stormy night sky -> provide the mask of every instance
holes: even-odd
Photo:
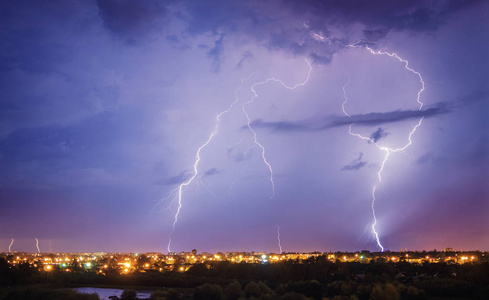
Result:
[[[178,205],[178,186],[192,178],[197,150],[208,140],[216,125],[216,115],[232,108],[220,117],[215,135],[200,152],[197,176],[183,190],[182,205],[171,241],[171,251],[278,251],[277,229],[279,225],[283,251],[378,250],[372,230],[372,187],[376,185],[376,228],[385,249],[426,249],[489,250],[489,71],[489,4],[484,1],[289,1],[161,1],[61,1],[1,1],[0,12],[0,252],[6,251],[13,237],[12,250],[34,252],[36,237],[42,252],[114,251],[121,252],[166,251]],[[377,177],[386,153],[378,147],[403,148],[419,119],[424,119],[412,137],[412,143],[406,150],[390,154],[384,166],[380,185]],[[415,100],[422,86],[419,77],[393,56],[372,54],[368,49],[396,53],[421,75],[426,87],[420,96],[423,107]],[[242,109],[247,112],[258,142],[265,148],[265,158],[273,170],[274,196],[269,171]],[[290,87],[306,82],[292,90],[273,80],[259,84],[272,77]],[[372,140],[366,141],[349,134],[350,130]]]

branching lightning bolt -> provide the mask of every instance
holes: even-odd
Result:
[[[279,251],[280,255],[282,252],[281,242],[280,235],[280,228],[277,224],[277,240],[280,253]]]
[[[417,124],[413,128],[409,134],[407,144],[400,148],[391,148],[378,145],[373,139],[352,132],[352,123],[349,127],[349,134],[372,143],[378,148],[383,151],[385,151],[385,156],[377,173],[378,179],[378,183],[373,186],[372,193],[372,201],[371,205],[373,220],[371,228],[378,246],[384,253],[384,248],[380,241],[379,235],[376,230],[377,220],[375,210],[375,203],[376,199],[375,194],[377,187],[382,181],[382,173],[390,154],[391,153],[404,152],[412,143],[412,136],[421,124],[424,117],[421,117]],[[366,45],[360,46],[356,43],[348,47],[363,47],[369,51],[372,55],[386,55],[395,58],[404,64],[405,69],[418,76],[421,84],[421,87],[417,94],[417,101],[419,105],[418,110],[421,110],[423,106],[423,102],[420,101],[420,97],[425,88],[425,84],[420,73],[409,67],[409,62],[406,60],[401,58],[395,53],[391,53],[384,51],[375,51]],[[343,87],[343,91],[345,100],[342,105],[343,112],[346,116],[351,117],[346,111],[345,106],[348,100],[346,92],[346,87],[350,82],[350,76],[347,82]]]
[[[291,90],[298,88],[296,87],[304,86],[309,80],[312,69],[310,62],[306,58],[305,60],[309,68],[307,76],[304,81],[293,86],[289,86],[285,84],[282,80],[272,77],[265,80],[261,82],[256,83],[251,86],[251,90],[253,95],[250,99],[242,104],[242,110],[247,120],[247,126],[252,133],[254,138],[254,142],[261,150],[262,158],[266,166],[268,167],[270,175],[270,180],[272,188],[272,193],[269,199],[272,199],[275,193],[275,186],[273,178],[273,170],[271,165],[266,158],[266,154],[265,147],[258,141],[257,134],[251,125],[251,121],[249,115],[246,110],[246,106],[247,106],[254,102],[255,99],[258,98],[258,94],[255,88],[262,85],[266,84],[272,81],[279,83],[284,87]]]
[[[197,149],[192,175],[188,180],[179,185],[179,187],[170,192],[169,196],[163,200],[171,199],[171,195],[176,193],[174,200],[178,202],[177,210],[174,216],[174,219],[171,230],[169,234],[167,250],[169,254],[171,251],[171,237],[175,230],[178,219],[182,206],[182,196],[184,189],[190,185],[198,175],[198,166],[201,159],[200,154],[203,149],[207,147],[217,133],[219,128],[220,118],[225,114],[230,112],[234,106],[239,100],[236,89],[235,94],[235,100],[231,104],[228,109],[218,114],[216,117],[214,129],[205,142]],[[304,86],[308,81],[312,70],[312,66],[306,58],[305,60],[309,68],[307,76],[304,82],[299,83],[293,86],[289,86],[279,79],[273,78],[269,78],[264,81],[253,84],[251,88],[253,95],[249,101],[243,103],[242,110],[247,120],[247,126],[254,136],[254,142],[262,151],[262,157],[270,172],[270,181],[272,185],[272,194],[270,198],[273,198],[275,191],[275,187],[273,179],[273,170],[266,158],[264,146],[258,142],[257,135],[252,127],[250,118],[245,108],[248,105],[254,102],[258,95],[255,89],[258,86],[263,85],[271,81],[277,82],[287,89],[295,89],[300,86]],[[161,201],[154,206],[160,205]],[[242,84],[244,80],[242,79]]]
[[[225,114],[229,113],[233,107],[239,100],[235,92],[235,100],[231,104],[227,110],[223,111],[216,116],[214,129],[207,139],[204,144],[199,147],[196,153],[195,160],[193,167],[193,171],[192,175],[188,180],[184,182],[176,189],[177,193],[178,205],[177,210],[174,216],[174,221],[172,225],[172,230],[170,231],[168,244],[167,249],[169,254],[171,251],[171,237],[175,230],[178,219],[182,206],[182,196],[184,189],[190,185],[198,175],[198,166],[201,159],[200,154],[203,149],[207,147],[214,137],[217,134],[221,117]],[[170,192],[173,193],[174,191]]]
[[[378,55],[387,55],[391,57],[395,58],[404,64],[405,69],[406,69],[416,75],[417,75],[421,84],[421,87],[417,94],[417,101],[419,105],[419,110],[421,110],[424,104],[420,100],[421,93],[425,90],[425,83],[420,73],[409,67],[409,61],[402,58],[395,53],[391,53],[384,51],[380,50],[376,51],[371,48],[367,45],[362,46],[358,43],[354,43],[354,44],[348,46],[355,48],[359,47],[363,47],[368,50],[371,54]]]
[[[36,247],[39,254],[40,253],[39,242],[37,238],[35,238],[36,243]]]
[[[11,252],[11,248],[14,242],[14,240],[15,239],[11,238],[11,241],[9,245],[9,250],[7,251]]]

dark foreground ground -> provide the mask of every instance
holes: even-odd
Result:
[[[489,299],[489,263],[455,264],[438,263],[412,264],[405,262],[392,263],[378,262],[365,263],[349,262],[330,262],[324,255],[301,262],[287,261],[271,264],[234,264],[227,262],[216,262],[194,265],[186,272],[138,272],[127,274],[120,274],[119,270],[110,270],[104,275],[82,269],[74,272],[63,272],[57,269],[48,272],[44,272],[28,264],[12,267],[4,260],[0,260],[0,299],[98,299],[97,295],[80,294],[69,288],[82,286],[103,287],[114,287],[126,289],[120,299],[136,299],[133,289],[155,290],[150,299],[333,299],[337,300],[348,299],[352,300],[375,299],[450,299],[454,300],[471,299]]]

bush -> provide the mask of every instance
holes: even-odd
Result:
[[[424,291],[415,287],[411,286],[410,286],[406,289],[404,299],[409,300],[423,300],[427,299],[427,297]]]
[[[155,300],[162,299],[166,299],[167,294],[168,293],[160,290],[156,290],[158,291],[153,292],[150,296],[149,300]]]
[[[125,289],[122,293],[120,299],[123,300],[133,300],[137,299],[137,292],[133,290],[129,290]]]
[[[225,298],[229,300],[234,300],[238,299],[241,295],[242,293],[242,289],[241,285],[238,281],[234,281],[228,285],[225,291]]]
[[[400,299],[400,295],[396,288],[392,285],[392,284],[389,283],[385,284],[383,288],[382,288],[380,284],[376,284],[372,290],[370,297],[371,300],[396,300]]]
[[[195,290],[193,299],[198,300],[220,300],[221,297],[223,293],[222,290],[221,286],[220,286],[216,284],[209,284],[207,283],[196,288]]]
[[[306,300],[306,297],[303,295],[294,292],[290,292],[285,294],[278,299],[283,300]]]
[[[260,289],[258,285],[254,282],[252,281],[247,284],[244,290],[245,295],[248,297],[258,297],[260,294]]]

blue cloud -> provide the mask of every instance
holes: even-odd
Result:
[[[356,171],[364,167],[367,163],[366,161],[362,161],[363,155],[362,151],[359,155],[359,157],[348,164],[341,168],[342,171]]]
[[[141,0],[137,1],[123,0],[97,0],[99,14],[106,28],[115,36],[122,39],[130,45],[140,40],[146,34],[162,26],[161,19],[165,17],[167,10],[163,2],[151,0]]]
[[[450,112],[449,108],[444,104],[439,104],[435,106],[424,110],[399,110],[383,113],[372,113],[338,117],[339,116],[331,116],[327,117],[296,121],[266,122],[260,119],[254,120],[251,124],[252,127],[257,128],[266,128],[278,131],[289,132],[298,131],[296,132],[320,131],[342,126],[346,126],[353,124],[368,126],[376,126],[383,124],[402,121],[412,119],[418,119],[422,117],[432,117]],[[243,129],[248,128],[243,125]]]
[[[379,127],[377,130],[370,135],[370,139],[375,143],[381,139],[390,134],[384,130],[386,129],[384,129]]]

